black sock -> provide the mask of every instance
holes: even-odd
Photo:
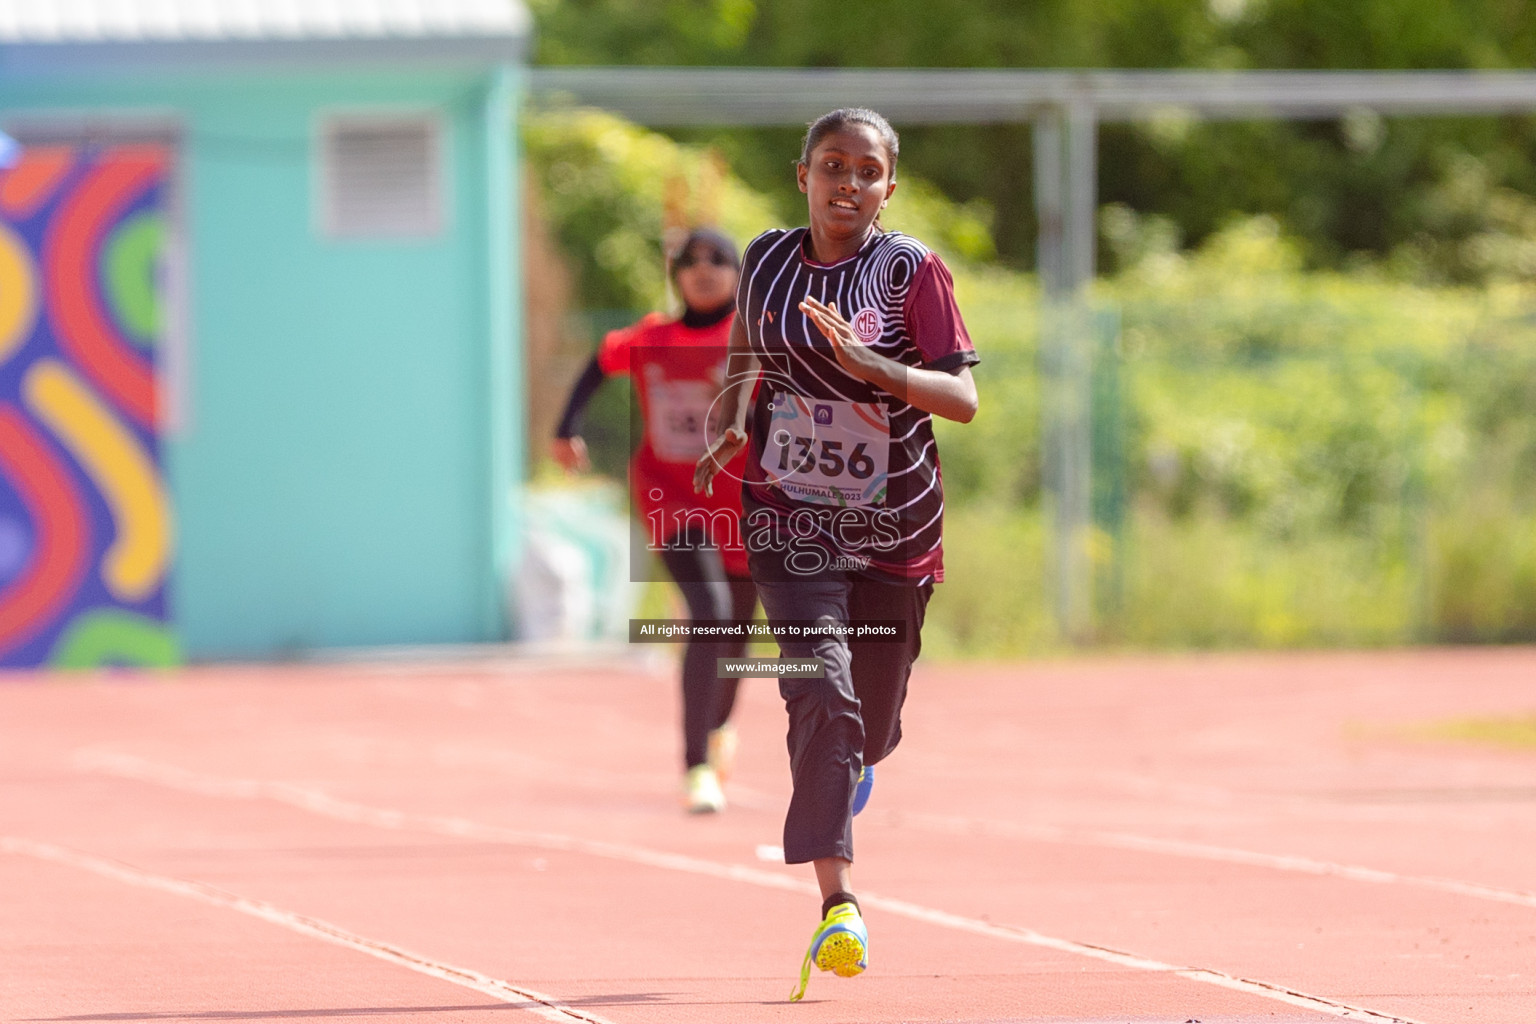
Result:
[[[828,896],[824,901],[822,907],[822,917],[825,918],[828,912],[835,906],[845,903],[850,903],[861,912],[857,899],[852,893],[840,890]]]

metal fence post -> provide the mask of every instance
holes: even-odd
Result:
[[[1042,402],[1045,482],[1052,504],[1053,583],[1057,622],[1063,637],[1075,643],[1091,639],[1093,631],[1093,570],[1090,554],[1092,522],[1092,464],[1091,355],[1093,332],[1087,292],[1093,276],[1096,193],[1096,119],[1091,105],[1082,102],[1047,111],[1036,118],[1034,129],[1035,198],[1039,223],[1038,261],[1042,292]]]

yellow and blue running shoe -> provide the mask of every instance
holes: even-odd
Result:
[[[851,814],[856,816],[864,809],[870,797],[874,780],[873,765],[863,765],[856,784],[852,804]]]
[[[867,929],[857,907],[852,903],[845,902],[832,906],[815,932],[803,962],[798,986],[789,997],[792,1002],[803,998],[809,980],[810,966],[814,962],[821,971],[831,971],[840,977],[853,977],[867,969],[869,943]]]

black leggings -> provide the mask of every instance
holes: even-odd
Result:
[[[921,629],[933,587],[880,583],[835,573],[787,581],[781,571],[759,579],[758,587],[769,623],[800,621],[846,625],[870,621],[900,621],[906,637],[899,641],[846,639],[832,634],[803,639],[780,637],[779,644],[783,658],[820,658],[826,667],[824,678],[780,677],[779,687],[789,715],[788,744],[793,788],[784,828],[785,861],[791,865],[834,856],[853,861],[851,801],[862,766],[878,764],[901,740],[901,713],[907,694],[911,668],[921,649]],[[754,570],[764,561],[753,555]]]
[[[739,679],[717,679],[717,658],[741,658],[745,652],[746,640],[690,640],[684,653],[682,679],[684,755],[686,769],[707,762],[709,733],[725,723],[733,710]],[[678,538],[661,549],[661,559],[683,593],[692,620],[750,620],[757,604],[757,591],[750,577],[733,576],[726,572],[718,549],[686,538]]]

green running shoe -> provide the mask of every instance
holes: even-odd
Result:
[[[868,933],[858,909],[851,903],[840,903],[831,908],[815,932],[802,964],[799,984],[790,996],[790,1001],[799,1001],[803,996],[807,987],[812,961],[821,971],[831,971],[840,977],[853,977],[864,971],[868,965]]]

